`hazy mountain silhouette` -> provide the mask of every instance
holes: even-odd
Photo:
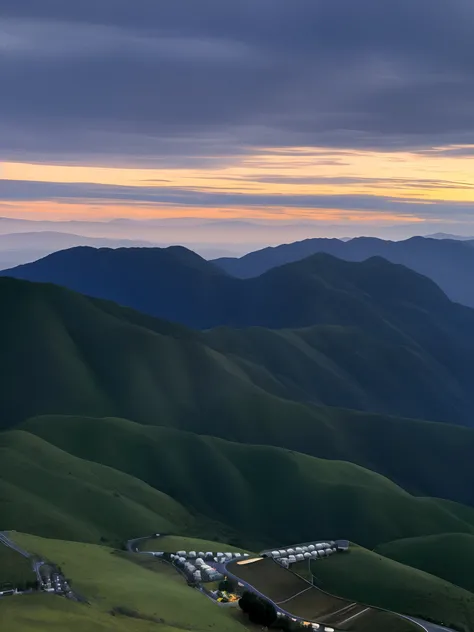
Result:
[[[474,306],[474,285],[472,281],[474,273],[474,244],[469,240],[438,239],[434,238],[414,237],[405,241],[389,241],[368,237],[361,237],[346,241],[335,239],[310,239],[253,252],[241,258],[226,258],[213,261],[228,273],[240,278],[249,278],[261,275],[269,269],[302,259],[316,253],[326,253],[350,261],[362,261],[374,256],[380,256],[394,263],[400,263],[430,278],[437,283],[451,299],[469,306]]]

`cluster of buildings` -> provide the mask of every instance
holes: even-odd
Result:
[[[233,559],[249,557],[248,554],[225,552],[214,552],[179,551],[170,555],[170,560],[188,576],[188,578],[198,583],[203,582],[219,581],[224,579],[224,575],[213,566],[213,564],[223,564]]]
[[[306,545],[298,546],[291,548],[266,552],[264,555],[272,558],[286,568],[295,563],[307,560],[314,560],[332,555],[338,551],[338,547],[335,541],[329,542],[322,542]]]

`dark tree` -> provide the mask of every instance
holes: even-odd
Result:
[[[277,618],[276,608],[268,601],[250,592],[245,592],[241,599],[239,601],[239,606],[249,617],[252,622],[263,626],[270,627],[275,621]]]

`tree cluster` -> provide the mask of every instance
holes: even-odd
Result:
[[[275,607],[269,602],[251,592],[245,592],[239,601],[239,605],[243,612],[247,614],[251,622],[264,626],[269,627],[277,620],[277,613]]]

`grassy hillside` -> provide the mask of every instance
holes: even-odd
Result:
[[[448,533],[439,535],[399,540],[384,545],[376,549],[380,554],[404,564],[414,567],[441,578],[474,593],[474,579],[472,571],[474,564],[474,536],[456,533],[454,534]]]
[[[250,330],[246,339],[231,333],[213,332],[207,336],[121,308],[114,304],[96,301],[53,286],[39,285],[0,278],[0,293],[3,308],[0,317],[0,339],[3,359],[0,375],[4,387],[0,391],[1,426],[11,426],[31,416],[56,413],[94,416],[120,416],[141,423],[174,427],[253,444],[271,444],[326,458],[350,461],[385,475],[413,493],[450,498],[459,502],[474,504],[474,472],[469,468],[452,468],[452,462],[468,463],[474,448],[474,432],[463,428],[305,404],[285,398],[282,391],[296,398],[296,384],[301,383],[308,398],[312,374],[314,396],[323,389],[337,397],[336,385],[340,384],[339,399],[348,404],[343,387],[356,398],[365,397],[365,388],[342,371],[342,363],[336,368],[306,341],[311,332],[275,334],[275,341],[260,331]],[[391,399],[403,400],[410,387],[391,390],[383,375],[367,371],[359,379],[373,380],[377,390],[381,383]],[[433,388],[433,405],[442,407],[438,397],[450,392],[448,379],[443,380],[443,388]],[[421,371],[422,379],[432,378],[431,373]],[[327,338],[321,334],[315,348]],[[332,372],[335,377],[330,388],[329,377]],[[354,375],[361,365],[355,364]],[[309,354],[316,358],[305,361]],[[356,353],[361,357],[363,346]]]
[[[439,578],[381,556],[356,546],[347,554],[336,555],[313,563],[312,568],[318,585],[329,592],[356,601],[444,624],[464,632],[472,631],[474,624],[474,595]]]
[[[323,460],[290,451],[264,446],[249,446],[167,428],[142,426],[125,420],[76,418],[42,417],[23,424],[23,428],[88,461],[100,462],[137,478],[173,498],[189,510],[197,511],[219,522],[229,525],[249,542],[279,543],[305,541],[316,537],[325,538],[349,537],[369,546],[411,535],[456,531],[472,533],[474,522],[466,519],[462,507],[444,501],[412,497],[387,479],[349,463]],[[279,484],[275,484],[275,472],[279,472]]]
[[[74,588],[87,598],[91,605],[87,606],[70,603],[58,597],[38,597],[22,602],[20,611],[14,600],[5,600],[0,603],[0,620],[6,629],[22,632],[51,629],[54,625],[60,630],[110,632],[150,632],[157,629],[169,632],[187,630],[201,632],[213,629],[225,632],[244,632],[247,628],[227,610],[218,607],[198,592],[191,590],[176,572],[164,566],[161,573],[149,571],[113,553],[111,548],[40,538],[23,534],[14,534],[15,540],[28,550],[36,552],[43,557],[60,565],[67,576],[72,578]],[[135,610],[143,619],[110,614],[112,610],[118,607]]]
[[[130,537],[160,531],[182,533],[199,531],[199,521],[169,496],[126,474],[97,463],[88,462],[69,454],[33,435],[18,430],[0,434],[0,513],[3,527],[28,531],[51,537],[59,537],[98,542],[102,539],[117,544]],[[213,525],[206,525],[206,530],[212,533]]]

